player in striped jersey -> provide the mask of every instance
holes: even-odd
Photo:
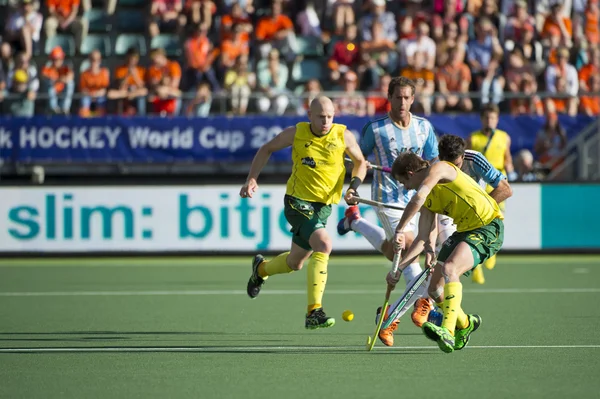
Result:
[[[488,194],[499,204],[512,196],[512,190],[504,174],[502,173],[491,164],[482,153],[475,151],[466,149],[467,143],[460,137],[453,135],[445,135],[441,137],[439,144],[439,156],[440,160],[451,162],[457,166],[464,172],[478,182],[481,187],[485,189],[487,185],[492,186],[492,191]],[[456,231],[456,226],[452,220],[448,216],[442,215],[438,215],[438,236],[436,249],[436,253],[439,253],[442,243]],[[480,264],[473,271],[473,281],[482,284],[484,283],[483,271]]]
[[[429,162],[437,161],[438,151],[437,137],[430,122],[411,113],[410,108],[414,101],[415,83],[404,77],[396,77],[391,80],[388,89],[388,99],[392,108],[387,116],[369,123],[364,127],[360,145],[365,159],[373,154],[376,164],[389,168],[399,155],[406,152],[413,152]],[[381,252],[390,260],[394,258],[393,232],[402,215],[402,211],[386,209],[377,214],[384,229],[360,217],[359,208],[351,205],[346,211],[345,216],[338,224],[338,234],[343,235],[352,230],[364,236],[374,248]],[[374,171],[372,185],[372,200],[405,207],[415,193],[403,188],[391,175],[378,171]],[[402,271],[407,285],[420,274],[421,268],[417,260]],[[398,327],[396,322],[387,329],[382,330],[378,338],[387,346],[393,345],[393,331]],[[406,231],[407,245],[412,242],[416,233],[416,218],[412,218]],[[413,313],[413,320],[418,327],[426,320],[415,321],[416,313]]]

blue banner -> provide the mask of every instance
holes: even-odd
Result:
[[[131,163],[210,162],[246,162],[251,160],[258,148],[277,134],[284,128],[305,120],[305,117],[274,117],[264,116],[231,118],[220,116],[207,118],[128,118],[112,117],[88,119],[62,117],[0,118],[0,159],[6,162],[107,162]],[[536,135],[544,123],[544,118],[524,116],[519,117],[501,116],[499,128],[511,133],[513,153],[525,147],[532,150]],[[479,115],[435,115],[428,117],[439,135],[451,133],[466,137],[471,132],[480,129]],[[562,115],[560,121],[567,131],[570,138],[576,135],[595,118],[581,116],[574,118]],[[371,119],[364,117],[337,117],[335,122],[345,124],[359,137],[362,127]],[[273,154],[272,159],[281,162],[290,161],[290,148]]]

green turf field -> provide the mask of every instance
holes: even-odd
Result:
[[[336,317],[337,324],[329,330],[307,331],[303,326],[306,301],[304,272],[270,278],[257,300],[249,300],[244,291],[251,267],[249,258],[0,260],[0,398],[369,398],[403,397],[452,398],[596,398],[600,391],[600,256],[500,256],[495,270],[486,272],[487,284],[478,287],[465,279],[464,310],[481,314],[484,322],[464,351],[444,354],[404,317],[394,348],[383,348],[379,341],[373,353],[365,352],[365,339],[374,329],[374,309],[381,304],[385,290],[384,276],[390,266],[379,257],[332,257],[324,309]],[[355,320],[348,323],[340,319],[344,309],[354,310]],[[441,378],[446,370],[451,381]]]

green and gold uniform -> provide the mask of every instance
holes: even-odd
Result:
[[[329,132],[321,137],[312,133],[309,122],[301,122],[296,125],[296,131],[292,151],[292,174],[288,180],[284,202],[286,219],[291,224],[293,236],[292,241],[302,248],[310,250],[309,239],[312,233],[319,228],[324,228],[331,213],[331,204],[338,203],[342,197],[344,179],[346,171],[344,163],[345,142],[344,135],[347,126],[339,124],[333,124]]]
[[[426,198],[424,206],[434,213],[446,215],[452,218],[457,226],[457,231],[445,241],[438,256],[439,261],[444,262],[460,242],[466,242],[470,247],[474,257],[473,268],[498,252],[502,245],[504,232],[503,215],[496,201],[492,198],[469,176],[452,163],[445,162],[457,171],[457,177],[454,181],[447,183],[439,183],[434,187]]]

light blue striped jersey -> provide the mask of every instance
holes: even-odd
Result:
[[[411,114],[411,118],[408,128],[402,129],[392,122],[389,116],[367,123],[363,129],[360,145],[362,151],[367,159],[374,154],[374,163],[386,167],[391,167],[395,159],[403,152],[411,151],[429,161],[438,157],[438,142],[433,128],[430,122],[425,119]],[[414,194],[414,190],[408,191],[390,175],[381,171],[373,170],[372,191],[372,199],[385,203],[392,203],[406,206]]]
[[[506,179],[506,177],[488,161],[482,153],[471,150],[466,150],[461,170],[470,176],[484,188],[488,184],[494,188],[498,187],[501,180]]]

